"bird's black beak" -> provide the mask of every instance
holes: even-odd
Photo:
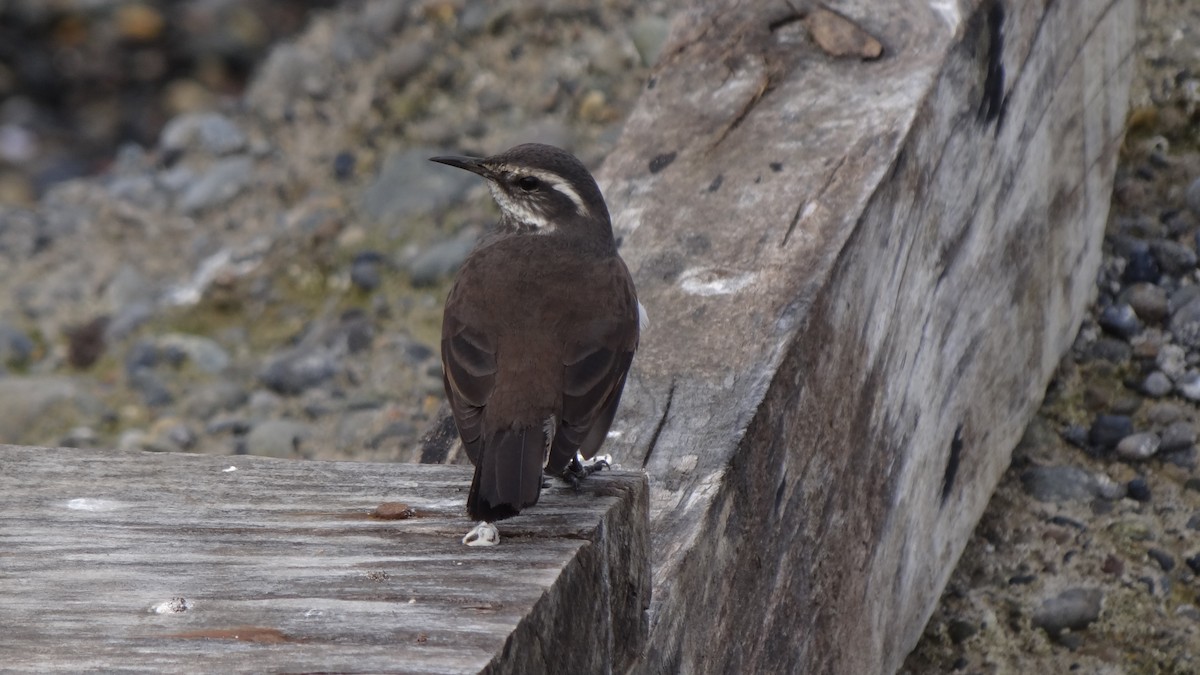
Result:
[[[487,178],[491,173],[489,168],[484,162],[483,158],[478,158],[463,156],[440,156],[430,158],[431,161],[466,170]]]

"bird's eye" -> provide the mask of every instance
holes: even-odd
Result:
[[[536,177],[530,176],[523,176],[516,181],[517,186],[524,191],[529,192],[536,190],[539,186],[540,182]]]

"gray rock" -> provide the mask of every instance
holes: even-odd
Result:
[[[1200,217],[1200,176],[1189,185],[1186,191],[1185,198],[1186,203],[1193,213]]]
[[[287,395],[296,395],[311,387],[320,385],[332,378],[338,371],[337,361],[328,350],[321,348],[308,348],[301,347],[288,351],[272,359],[259,373],[259,380],[267,387],[277,393]]]
[[[418,39],[405,42],[390,51],[384,62],[384,76],[390,80],[395,86],[401,87],[409,81],[412,77],[425,68],[432,52],[432,45],[427,41]]]
[[[1160,449],[1161,441],[1158,435],[1151,432],[1141,432],[1124,437],[1115,447],[1116,454],[1122,459],[1129,461],[1138,461],[1150,458]]]
[[[1196,253],[1186,246],[1170,239],[1157,239],[1150,243],[1150,248],[1161,270],[1174,276],[1183,276],[1194,270],[1197,264],[1197,258]]]
[[[189,416],[201,419],[209,419],[221,412],[231,411],[246,403],[249,398],[249,393],[240,385],[231,381],[221,380],[216,382],[208,383],[190,389],[183,403],[184,408]]]
[[[1125,300],[1141,320],[1150,323],[1159,323],[1168,317],[1168,300],[1166,292],[1158,286],[1148,283],[1133,284],[1125,295]]]
[[[362,291],[369,293],[377,289],[382,282],[380,267],[384,259],[378,252],[368,251],[356,255],[351,264],[350,275],[351,282]]]
[[[1172,316],[1169,323],[1169,328],[1178,343],[1190,349],[1200,348],[1200,299],[1196,299],[1179,308]]]
[[[1065,630],[1077,631],[1084,629],[1099,618],[1105,596],[1099,588],[1072,588],[1044,600],[1032,619],[1033,626],[1044,629],[1051,637],[1056,637]]]
[[[174,333],[161,336],[157,342],[159,349],[168,350],[176,350],[184,355],[189,362],[200,371],[207,373],[219,373],[228,368],[231,362],[231,358],[224,348],[213,340],[204,336]]]
[[[1126,340],[1139,334],[1143,329],[1143,325],[1130,305],[1123,303],[1119,303],[1105,308],[1101,313],[1098,319],[1099,325],[1109,332]]]
[[[376,221],[393,222],[408,217],[433,213],[459,201],[473,186],[481,184],[481,180],[469,172],[446,167],[442,168],[428,162],[429,157],[447,153],[431,148],[417,148],[391,155],[385,162],[381,172],[363,194],[361,205],[366,214]]]
[[[174,400],[174,396],[161,376],[151,369],[142,368],[128,374],[128,386],[140,395],[144,404],[150,407],[161,407],[171,404]]]
[[[162,149],[169,152],[179,152],[187,150],[199,150],[216,156],[234,153],[243,150],[247,144],[247,137],[237,125],[226,116],[213,112],[194,112],[179,115],[166,124],[160,136],[159,144]]]
[[[426,286],[433,285],[455,273],[474,247],[477,237],[477,231],[469,227],[452,239],[435,244],[418,254],[408,263],[407,268],[412,283],[416,286]]]
[[[1146,419],[1151,424],[1160,427],[1165,427],[1181,419],[1184,415],[1184,409],[1179,405],[1173,402],[1166,401],[1152,403],[1146,410]]]
[[[1161,451],[1170,452],[1186,449],[1194,445],[1197,437],[1196,428],[1188,421],[1177,421],[1172,423],[1163,430],[1161,436]]]
[[[1130,284],[1141,282],[1157,282],[1161,273],[1157,260],[1146,244],[1139,242],[1139,246],[1132,248],[1126,256],[1126,263],[1122,278],[1125,283]]]
[[[308,425],[294,420],[266,420],[254,426],[245,437],[245,451],[249,454],[283,458],[293,458],[301,456],[301,449],[303,442],[312,436],[312,428]]]
[[[1088,437],[1090,444],[1105,450],[1115,447],[1120,440],[1133,433],[1134,429],[1132,421],[1128,415],[1111,415],[1101,414],[1096,416],[1089,430]]]
[[[1170,379],[1165,374],[1160,371],[1153,371],[1143,382],[1141,386],[1142,392],[1153,398],[1160,398],[1170,393],[1173,388],[1173,384]]]
[[[1121,497],[1123,491],[1121,486],[1113,482],[1105,476],[1098,476],[1078,467],[1068,466],[1031,467],[1020,476],[1024,490],[1038,501],[1054,502],[1086,501],[1098,497],[1109,500]]]
[[[105,338],[108,343],[116,343],[129,336],[153,316],[155,312],[154,305],[150,303],[135,303],[121,308],[110,320],[105,329]]]
[[[1127,340],[1103,336],[1098,339],[1090,346],[1089,353],[1091,358],[1110,362],[1118,365],[1128,362],[1132,354],[1132,348]]]
[[[1187,367],[1186,350],[1181,346],[1174,344],[1165,344],[1160,348],[1155,360],[1157,367],[1166,375],[1173,380],[1176,380],[1185,373]]]
[[[1169,572],[1173,570],[1176,564],[1174,557],[1169,552],[1162,549],[1152,547],[1147,550],[1147,555],[1155,561],[1164,572]]]
[[[179,452],[191,450],[195,447],[198,437],[188,424],[178,419],[172,418],[164,418],[155,424],[152,429],[140,439],[140,446],[146,450],[162,452]]]
[[[281,409],[283,405],[282,399],[275,393],[265,390],[256,390],[251,393],[247,403],[247,407],[250,412],[255,415],[261,417],[273,414]]]
[[[657,61],[660,55],[669,30],[669,23],[666,19],[655,16],[647,16],[635,21],[630,29],[630,36],[644,65],[653,66]]]
[[[1191,284],[1189,285],[1181,286],[1169,295],[1168,308],[1169,312],[1173,314],[1181,308],[1195,300],[1200,299],[1200,285]]]
[[[1176,379],[1176,391],[1183,397],[1194,402],[1200,402],[1200,372],[1194,370],[1190,370],[1185,373]]]
[[[139,339],[131,345],[124,358],[124,366],[126,374],[130,375],[142,369],[152,369],[158,365],[160,358],[158,347],[152,341],[145,339]]]
[[[25,434],[52,419],[56,428],[75,426],[72,420],[94,416],[100,412],[102,406],[73,379],[60,376],[0,376],[0,443],[45,442],[46,439],[26,438]]]
[[[271,119],[279,120],[286,115],[296,100],[304,96],[321,95],[329,89],[332,76],[332,60],[301,46],[287,43],[274,47],[251,84],[245,98],[249,105]]]
[[[254,172],[254,162],[252,158],[244,156],[236,156],[223,159],[214,164],[194,181],[187,185],[177,204],[178,209],[184,214],[194,214],[209,208],[221,205],[231,200],[249,185]]]
[[[122,264],[108,282],[104,291],[104,300],[107,305],[117,310],[132,305],[142,303],[153,303],[157,297],[157,292],[152,283],[133,265],[127,262]]]
[[[33,357],[36,346],[32,339],[23,331],[16,326],[0,320],[0,367],[5,365],[16,367],[28,365]]]

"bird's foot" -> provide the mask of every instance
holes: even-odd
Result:
[[[581,481],[591,475],[606,468],[610,468],[612,460],[610,455],[599,455],[589,460],[585,460],[577,453],[562,472],[561,477],[575,489],[579,488]]]
[[[462,539],[463,544],[474,547],[493,546],[498,545],[500,541],[500,536],[498,530],[494,524],[484,521],[480,521],[477,525],[468,532]]]

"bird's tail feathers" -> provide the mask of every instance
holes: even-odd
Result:
[[[522,429],[507,429],[494,433],[482,446],[467,501],[468,512],[471,519],[492,522],[517,515],[522,509],[536,504],[539,499],[546,446],[546,432],[541,426]]]

